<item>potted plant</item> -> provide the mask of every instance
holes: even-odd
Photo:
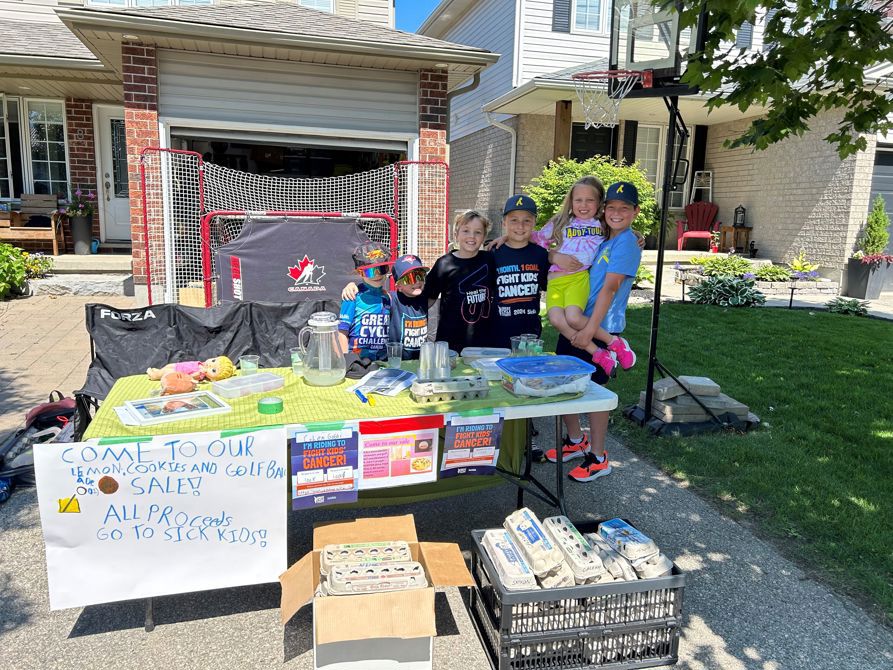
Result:
[[[73,196],[66,207],[65,212],[70,222],[75,254],[85,255],[90,253],[92,233],[92,219],[94,211],[96,196],[92,190],[88,190],[86,194],[78,187],[74,192]]]
[[[879,194],[874,201],[865,225],[857,241],[855,254],[848,260],[846,296],[855,298],[873,300],[878,298],[882,289],[890,277],[893,264],[893,255],[885,253],[889,238],[888,229],[890,222],[885,210],[885,201]]]
[[[718,253],[719,249],[720,239],[721,234],[719,230],[715,230],[710,232],[710,253]]]

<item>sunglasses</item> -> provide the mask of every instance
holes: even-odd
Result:
[[[385,276],[389,273],[389,266],[386,265],[382,266],[378,266],[363,268],[361,271],[363,277],[369,279],[376,279]]]
[[[412,270],[394,281],[398,285],[409,285],[424,282],[427,274],[425,270],[418,269],[420,270]]]

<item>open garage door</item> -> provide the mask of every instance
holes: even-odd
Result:
[[[886,212],[891,221],[888,231],[891,235],[891,240],[886,249],[886,253],[893,254],[893,146],[878,146],[876,153],[872,184],[871,198],[869,208],[877,195],[884,197],[886,204]],[[884,287],[883,291],[893,291],[893,279],[888,272],[888,279]]]

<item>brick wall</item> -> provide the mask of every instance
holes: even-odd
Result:
[[[447,107],[447,73],[443,70],[422,70],[419,74],[418,105],[419,127],[419,161],[447,161],[446,131]],[[426,264],[432,263],[443,254],[446,244],[446,234],[443,216],[445,210],[447,193],[433,190],[424,182],[420,187],[419,199],[421,204],[419,213],[418,250],[419,255]]]
[[[812,130],[801,137],[793,137],[761,151],[753,151],[749,148],[726,149],[722,145],[725,140],[737,137],[749,124],[747,119],[709,127],[705,168],[714,172],[713,200],[719,205],[719,221],[731,224],[735,207],[740,204],[747,208],[747,223],[754,227],[750,238],[756,241],[760,256],[778,262],[788,261],[803,249],[810,260],[821,264],[823,275],[838,281],[851,251],[856,234],[866,217],[871,186],[875,140],[869,137],[869,150],[841,161],[832,145],[821,139],[837,128],[838,114],[825,112],[811,122]]]
[[[160,145],[157,111],[157,72],[155,47],[136,43],[124,42],[122,46],[122,64],[130,204],[130,214],[133,250],[133,271],[135,284],[146,285],[145,239],[143,227],[142,196],[139,167],[142,148]]]
[[[555,117],[550,115],[538,115],[527,114],[519,116],[517,157],[516,162],[515,191],[522,191],[529,185],[534,177],[538,176],[553,157]]]
[[[69,180],[73,190],[79,188],[84,192],[90,191],[97,192],[96,160],[92,100],[67,98],[65,102],[66,119],[68,136],[68,158]],[[92,223],[92,237],[100,237],[100,214],[97,206]],[[69,252],[73,251],[73,244],[70,226],[64,226],[65,250]]]

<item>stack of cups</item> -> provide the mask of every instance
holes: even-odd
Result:
[[[443,341],[439,341],[435,343],[435,363],[433,373],[433,379],[450,379],[451,373],[449,355],[449,346],[447,342]]]
[[[435,361],[435,343],[431,342],[425,342],[421,344],[420,355],[420,362],[419,366],[418,379],[422,381],[430,381],[433,377],[433,369]]]

